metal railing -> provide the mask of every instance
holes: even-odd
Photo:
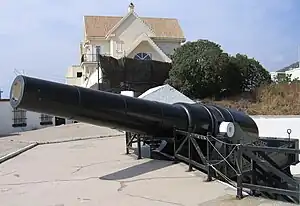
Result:
[[[260,142],[265,143],[270,142],[270,145],[265,145],[257,146],[245,144],[231,144],[209,134],[205,136],[178,130],[174,130],[174,136],[176,140],[176,135],[181,135],[186,136],[179,146],[174,143],[174,157],[177,159],[187,163],[189,167],[189,171],[192,171],[193,167],[201,169],[207,173],[207,181],[212,181],[213,177],[221,180],[237,188],[237,199],[242,199],[245,192],[254,196],[258,194],[275,199],[280,196],[289,202],[299,204],[300,191],[299,188],[299,182],[286,171],[282,168],[298,163],[298,155],[300,151],[297,146],[299,141],[295,139],[278,138],[274,139],[261,137]],[[277,159],[289,155],[289,161],[286,166],[281,166],[271,158],[276,158],[273,154],[280,155]],[[184,144],[188,144],[188,157],[179,153]],[[206,140],[206,153],[200,149],[200,146],[197,140]],[[222,151],[217,148],[215,142],[229,147]],[[194,160],[196,156],[191,154],[193,148],[199,156],[200,162]],[[276,145],[275,142],[282,146],[276,147],[271,145]],[[249,163],[250,168],[246,168]]]
[[[97,55],[95,54],[83,54],[81,57],[81,63],[86,62],[94,62],[96,63],[98,59]],[[103,53],[105,54],[101,54],[101,56],[110,56],[110,54],[108,53]]]
[[[299,204],[300,190],[298,179],[292,176],[287,169],[290,165],[295,165],[298,161],[298,154],[300,154],[298,147],[299,139],[275,138],[268,138],[260,137],[258,145],[243,143],[233,143],[229,141],[227,137],[221,136],[215,137],[208,133],[207,135],[201,135],[180,130],[174,129],[174,134],[173,138],[169,139],[170,143],[173,139],[173,156],[162,151],[159,153],[175,163],[180,161],[188,164],[188,171],[193,171],[193,167],[207,173],[207,182],[213,181],[213,179],[218,179],[229,184],[236,189],[236,198],[241,199],[245,196],[249,195],[266,197],[272,199],[279,200]],[[126,154],[130,154],[129,150],[132,150],[132,142],[137,143],[137,149],[138,159],[142,159],[141,150],[141,146],[146,140],[151,141],[156,140],[151,137],[126,132]],[[283,159],[289,160],[285,164],[281,164]]]

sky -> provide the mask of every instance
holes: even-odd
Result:
[[[0,0],[0,83],[0,87],[4,92],[2,97],[8,98],[11,84],[16,75],[22,74],[59,82],[64,82],[67,68],[80,62],[79,51],[79,44],[83,37],[83,15],[112,15],[125,16],[130,2],[134,3],[136,12],[139,16],[152,17],[169,17],[178,19],[188,41],[200,39],[207,39],[220,44],[225,51],[233,55],[237,53],[243,53],[260,61],[262,65],[270,71],[274,71],[299,60],[300,32],[299,24],[300,20],[300,0],[185,0],[176,0],[91,0]]]

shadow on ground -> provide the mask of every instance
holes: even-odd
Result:
[[[157,170],[173,165],[173,162],[169,161],[154,160],[150,160],[152,161],[147,162],[137,165],[118,171],[104,176],[100,177],[101,180],[120,180],[134,177],[147,173]]]
[[[17,136],[21,134],[18,133],[13,133],[9,134],[3,134],[1,135],[0,133],[0,138],[10,137],[13,136]]]

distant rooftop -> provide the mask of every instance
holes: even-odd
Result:
[[[288,66],[281,69],[277,70],[277,72],[284,72],[292,70],[296,68],[299,68],[299,62],[300,61],[296,62]]]

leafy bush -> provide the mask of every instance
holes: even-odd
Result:
[[[206,40],[200,40],[192,42],[188,42],[177,49],[172,56],[172,68],[169,73],[169,78],[165,81],[186,95],[195,98],[205,98],[209,97],[220,98],[236,95],[246,91],[251,91],[262,85],[271,83],[271,78],[269,73],[259,62],[254,59],[250,59],[246,55],[238,54],[235,56],[230,56],[222,50],[221,46],[213,42]]]

